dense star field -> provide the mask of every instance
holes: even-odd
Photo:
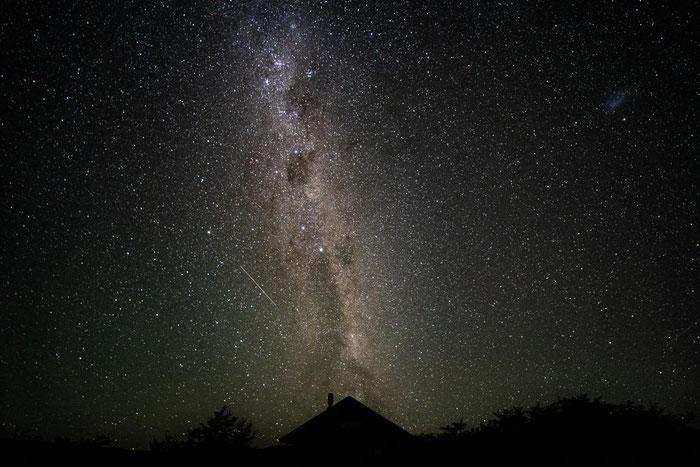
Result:
[[[473,425],[501,408],[586,393],[614,402],[658,403],[673,411],[700,410],[700,309],[698,305],[698,64],[697,17],[678,2],[611,2],[568,4],[557,2],[132,2],[16,2],[0,22],[2,119],[2,253],[0,259],[0,437],[30,429],[47,437],[113,434],[117,446],[145,448],[152,437],[188,429],[225,403],[254,423],[264,446],[324,408],[326,392],[357,398],[415,434],[461,418]]]

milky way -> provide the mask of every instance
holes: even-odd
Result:
[[[259,191],[260,205],[268,209],[260,212],[272,234],[272,241],[267,247],[282,273],[278,278],[283,305],[280,311],[292,313],[299,340],[290,350],[289,358],[301,366],[302,380],[311,386],[319,401],[322,393],[330,388],[364,397],[366,390],[378,390],[376,386],[367,387],[381,367],[374,352],[377,343],[373,333],[372,318],[377,321],[379,310],[377,292],[371,290],[367,278],[372,273],[363,218],[353,218],[353,199],[361,194],[343,183],[353,169],[346,159],[351,149],[338,123],[333,76],[325,67],[338,59],[316,48],[303,24],[283,22],[281,27],[253,47],[259,50],[252,74],[252,86],[259,94],[255,107],[263,116],[262,133],[255,136],[264,143],[254,157],[261,170],[256,175],[264,180]]]

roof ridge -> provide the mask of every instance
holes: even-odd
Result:
[[[318,437],[335,436],[357,435],[358,431],[367,433],[379,429],[391,434],[387,436],[394,437],[412,436],[407,431],[381,414],[351,396],[346,396],[342,400],[319,413],[280,438],[279,441],[285,443],[289,442],[295,443],[301,440],[308,442]],[[346,423],[350,423],[353,427],[349,427]]]

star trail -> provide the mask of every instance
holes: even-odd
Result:
[[[476,425],[496,410],[585,393],[617,402],[657,403],[672,410],[700,410],[700,334],[698,298],[698,118],[696,14],[673,2],[600,2],[597,6],[540,2],[349,2],[303,1],[61,3],[16,2],[2,20],[2,196],[0,436],[29,430],[48,437],[111,434],[117,446],[145,448],[153,437],[190,428],[224,403],[253,422],[265,446],[324,408],[327,392],[354,396],[413,433],[427,432],[456,419]]]

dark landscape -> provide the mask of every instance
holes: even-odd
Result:
[[[471,428],[461,420],[442,426],[439,433],[397,436],[389,430],[383,430],[359,416],[335,419],[304,439],[285,440],[280,444],[263,448],[254,448],[255,431],[251,423],[232,414],[226,405],[219,409],[204,423],[187,431],[183,436],[168,434],[152,440],[149,451],[134,451],[108,447],[111,438],[104,435],[82,440],[59,439],[49,442],[25,433],[2,442],[5,453],[17,459],[53,465],[217,465],[221,464],[250,466],[299,465],[458,465],[486,464],[491,465],[625,466],[660,465],[692,466],[700,463],[700,431],[695,414],[671,415],[656,406],[646,407],[632,403],[612,404],[582,395],[572,398],[564,398],[545,406],[515,407],[498,411],[491,420]],[[355,426],[348,423],[351,418]]]

